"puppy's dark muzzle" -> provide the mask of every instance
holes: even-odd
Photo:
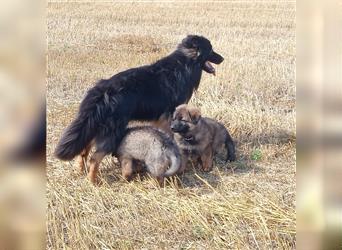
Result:
[[[217,53],[213,51],[212,51],[208,58],[208,61],[213,63],[215,64],[219,64],[223,62],[224,60],[224,58],[220,55]]]
[[[172,132],[177,133],[186,133],[188,130],[189,129],[188,126],[180,123],[171,123],[170,129],[171,127]]]

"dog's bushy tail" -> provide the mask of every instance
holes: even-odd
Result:
[[[95,87],[88,91],[85,97],[81,103],[79,111],[77,116],[67,128],[59,141],[54,153],[56,157],[62,160],[69,160],[73,159],[76,155],[80,154],[85,147],[89,144],[96,135],[97,127],[101,122],[104,118],[104,115],[106,111],[106,103],[103,101],[104,97],[103,92],[99,88]]]
[[[171,161],[170,168],[164,173],[164,177],[169,177],[175,175],[179,169],[181,164],[181,160],[179,156],[180,155],[172,155],[170,158]]]
[[[229,133],[227,131],[227,135],[225,139],[225,145],[227,152],[226,162],[229,161],[235,161],[236,159],[235,144],[231,137]]]

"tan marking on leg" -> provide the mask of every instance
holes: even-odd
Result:
[[[156,178],[160,187],[164,187],[164,177],[162,176],[157,176]]]
[[[122,172],[122,177],[128,181],[130,181],[132,179],[133,173],[133,160],[131,159],[125,158],[120,161]]]
[[[105,156],[106,154],[103,152],[97,152],[97,151],[91,156],[90,163],[89,171],[88,176],[89,180],[94,184],[96,183],[97,179],[97,175],[99,168],[99,166],[102,160]]]
[[[201,158],[202,157],[198,155],[197,157],[193,157],[192,159],[192,163],[195,168],[200,168],[198,167],[203,166]]]
[[[207,172],[213,169],[212,168],[213,155],[211,147],[208,147],[203,153],[201,157],[202,165],[203,170]]]
[[[77,156],[78,167],[80,172],[83,173],[85,170],[86,165],[87,161],[87,158],[91,149],[92,144],[90,142],[90,144],[86,146],[86,148],[82,151],[80,155]]]

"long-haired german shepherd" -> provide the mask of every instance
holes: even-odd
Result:
[[[89,90],[80,105],[78,115],[64,132],[55,150],[56,157],[62,160],[70,160],[80,154],[80,166],[84,168],[83,163],[87,156],[92,140],[96,145],[96,150],[90,160],[89,178],[94,183],[99,165],[105,155],[115,152],[125,132],[126,126],[130,120],[140,120],[151,121],[170,116],[178,105],[189,102],[194,90],[198,88],[203,70],[215,76],[215,69],[210,63],[219,64],[223,61],[223,57],[214,51],[209,40],[201,36],[189,35],[178,45],[176,50],[169,55],[150,65],[130,69],[119,73],[106,80],[100,80],[94,87]]]

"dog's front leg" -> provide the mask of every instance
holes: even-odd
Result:
[[[202,154],[200,158],[201,158],[202,165],[203,171],[205,171],[207,172],[212,170],[213,155],[212,148],[210,147],[208,147]]]
[[[184,152],[182,152],[181,155],[181,164],[179,170],[178,169],[177,174],[183,174],[185,171],[187,167],[189,156]]]

